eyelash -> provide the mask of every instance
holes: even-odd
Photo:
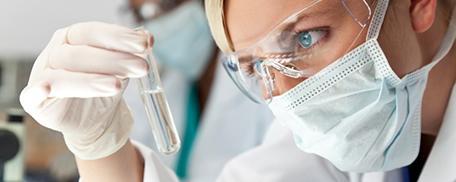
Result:
[[[253,67],[258,66],[255,64],[259,64],[259,60],[253,60],[255,61],[250,61],[247,65],[243,66],[241,66],[241,69],[245,71],[246,72],[248,77],[252,77],[256,75],[255,70],[255,68]]]

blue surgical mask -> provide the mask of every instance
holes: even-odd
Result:
[[[175,9],[157,18],[151,20],[145,23],[145,28],[151,32],[154,37],[154,44],[152,50],[155,57],[160,64],[167,68],[174,69],[184,74],[188,79],[193,80],[198,79],[207,66],[213,54],[214,50],[213,42],[202,5],[197,1],[190,1],[181,5]]]
[[[392,70],[384,53],[377,40],[388,5],[388,0],[379,0],[369,31],[367,41],[316,74],[282,95],[274,97],[269,105],[278,120],[283,121],[293,131],[296,145],[305,152],[316,154],[327,159],[342,171],[357,172],[384,171],[405,166],[413,162],[418,155],[420,142],[421,128],[421,104],[428,77],[429,71],[450,51],[456,36],[456,24],[454,15],[440,50],[435,57],[433,62],[412,73],[400,79]]]

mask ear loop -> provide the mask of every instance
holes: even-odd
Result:
[[[372,17],[372,21],[371,21],[369,29],[368,28],[367,40],[374,39],[378,39],[379,34],[385,18],[386,14],[388,8],[389,0],[378,0],[374,13]]]
[[[424,69],[428,69],[428,71],[430,70],[444,58],[450,51],[454,44],[456,40],[456,9],[454,9],[450,18],[450,21],[445,35],[442,40],[442,42],[439,48],[439,50],[434,57],[432,61],[429,65],[424,67]],[[456,7],[452,7],[455,8],[456,8]]]

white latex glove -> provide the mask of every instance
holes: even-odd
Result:
[[[56,31],[48,45],[39,56],[34,64],[28,84],[20,94],[20,101],[24,109],[38,122],[44,126],[62,133],[69,149],[79,158],[89,160],[103,158],[119,150],[128,140],[129,133],[133,120],[129,110],[121,96],[127,82],[127,78],[141,77],[146,75],[148,65],[144,58],[149,49],[152,39],[146,31],[137,31],[115,25],[97,22],[88,22],[73,25]]]

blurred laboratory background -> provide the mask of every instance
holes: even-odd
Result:
[[[32,0],[16,0],[12,1],[2,0],[0,4],[0,177],[0,181],[51,181],[77,181],[77,171],[72,154],[68,152],[60,133],[54,132],[38,125],[31,117],[21,110],[18,97],[22,89],[26,84],[34,61],[56,30],[78,22],[89,21],[101,21],[111,23],[129,24],[121,19],[127,19],[121,15],[125,6],[122,0],[115,1],[111,0],[48,0],[44,1]]]

